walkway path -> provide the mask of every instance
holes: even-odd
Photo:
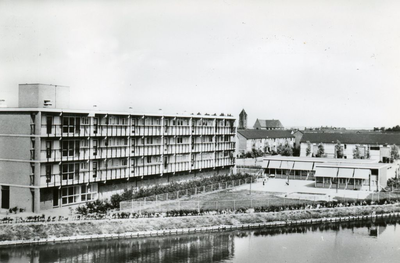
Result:
[[[264,186],[261,178],[256,183],[252,183],[251,187],[252,191],[278,192],[281,192],[289,194],[292,193],[309,193],[321,195],[321,194],[325,194],[329,196],[333,199],[335,197],[356,198],[360,199],[364,199],[373,192],[365,191],[343,190],[339,189],[339,190],[334,189],[318,188],[315,187],[315,181],[295,180],[290,180],[288,185],[286,184],[287,179],[269,178],[266,182]],[[235,188],[234,190],[249,190],[251,185],[246,184]]]

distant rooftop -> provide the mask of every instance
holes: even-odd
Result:
[[[309,141],[312,143],[334,143],[338,140],[343,144],[369,144],[384,145],[382,144],[394,145],[392,144],[400,145],[400,133],[387,133],[367,132],[353,133],[355,132],[348,133],[350,132],[337,132],[335,133],[331,132],[327,133],[319,132],[313,132],[311,133],[305,132],[300,142],[305,142]]]
[[[237,132],[247,139],[254,139],[273,138],[293,138],[295,137],[290,130],[271,130],[251,129],[247,129],[245,130],[238,130]]]

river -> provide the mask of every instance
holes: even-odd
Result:
[[[400,219],[386,219],[385,220],[362,222],[352,222],[337,224],[327,224],[298,227],[289,227],[273,229],[261,229],[249,231],[233,231],[187,235],[138,239],[109,240],[66,244],[56,244],[33,246],[0,248],[0,262],[18,263],[23,262],[110,262],[114,263],[121,262],[242,262],[250,263],[263,262],[313,262],[317,263],[350,262],[361,262],[365,263],[374,262],[384,263],[393,262],[400,262]]]

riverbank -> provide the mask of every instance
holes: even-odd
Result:
[[[129,219],[58,222],[34,223],[27,223],[0,225],[0,245],[4,246],[11,245],[53,242],[68,242],[82,240],[109,238],[132,237],[141,237],[153,235],[170,234],[179,234],[198,231],[210,231],[226,229],[236,229],[246,227],[278,227],[293,224],[302,224],[332,222],[344,220],[363,220],[371,217],[371,215],[380,217],[382,215],[389,216],[400,216],[400,204],[392,204],[390,205],[345,207],[303,210],[293,210],[277,212],[215,215],[178,217]]]

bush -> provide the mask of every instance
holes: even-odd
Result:
[[[221,183],[233,180],[244,179],[248,178],[253,176],[247,174],[239,174],[235,175],[220,175],[211,177],[203,178],[182,183],[173,182],[166,185],[156,185],[152,187],[148,188],[139,187],[138,191],[134,192],[133,189],[125,189],[122,194],[115,194],[111,196],[110,201],[106,200],[97,200],[93,202],[87,202],[83,207],[79,206],[75,211],[79,214],[86,215],[89,213],[106,213],[108,209],[119,208],[120,202],[125,201],[133,200],[157,195],[167,193],[171,193],[188,189],[199,187],[208,186],[212,184]],[[253,178],[254,183],[255,178]]]

